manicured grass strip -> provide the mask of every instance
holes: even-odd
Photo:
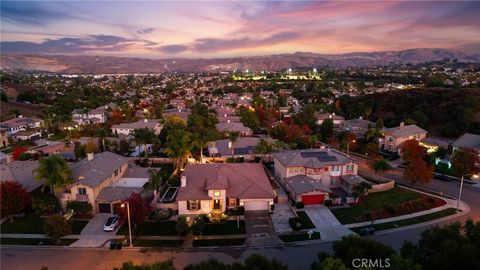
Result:
[[[1,224],[1,233],[7,233],[30,234],[43,234],[43,229],[44,219],[39,216],[35,214],[31,214],[23,217],[18,218],[14,218],[14,222],[11,222],[8,220]]]
[[[34,245],[63,246],[67,246],[73,243],[79,239],[60,239],[58,243],[54,242],[53,243],[50,239],[44,238],[1,238],[0,240],[0,244],[3,245]]]
[[[308,233],[292,234],[284,235],[280,235],[279,237],[283,242],[287,242],[306,241],[311,240],[320,239],[320,232],[314,232],[309,240]]]
[[[137,239],[133,241],[133,245],[137,247],[180,247],[184,244],[184,240],[151,240]]]
[[[132,234],[146,236],[174,236],[179,235],[175,228],[176,221],[168,221],[154,222],[146,222],[143,224],[139,225],[135,228],[132,227]],[[128,224],[126,221],[118,231],[117,235],[128,235]]]
[[[72,230],[71,234],[80,234],[83,229],[88,223],[90,221],[86,220],[71,220]]]
[[[352,206],[348,208],[343,208],[331,209],[332,212],[339,221],[343,224],[347,224],[356,222],[356,218],[361,216],[366,213],[386,208],[390,206],[417,199],[421,197],[422,195],[416,192],[396,187],[392,189],[387,191],[370,194],[360,203]]]
[[[301,218],[302,229],[312,229],[316,228],[312,221],[311,220],[308,215],[305,211],[297,211],[297,214],[299,218]]]
[[[194,247],[211,246],[236,246],[243,245],[246,239],[246,238],[228,238],[224,239],[199,239],[193,240],[192,244]]]
[[[239,228],[237,228],[237,221],[233,220],[227,220],[226,222],[220,223],[207,223],[202,231],[202,235],[224,235],[241,234],[245,234],[246,232],[245,226],[245,222],[240,220],[239,224]]]
[[[374,224],[373,227],[376,231],[386,230],[401,227],[407,226],[415,224],[429,221],[452,215],[456,213],[456,208],[449,208],[440,211],[420,216],[402,220],[384,223],[378,224]],[[357,233],[359,233],[362,228],[369,227],[373,226],[365,226],[361,227],[352,228],[351,230]]]

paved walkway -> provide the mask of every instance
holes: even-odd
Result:
[[[115,237],[116,230],[113,232],[104,232],[102,228],[108,218],[111,214],[98,213],[94,216],[84,228],[79,236],[79,240],[70,245],[72,247],[99,247],[103,246],[106,242]],[[117,230],[118,228],[121,226],[117,226]]]
[[[305,211],[308,215],[320,233],[323,240],[331,241],[341,239],[341,237],[352,234],[355,234],[340,223],[327,207],[324,205],[305,205]]]

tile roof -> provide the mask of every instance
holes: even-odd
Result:
[[[112,174],[124,164],[127,162],[127,158],[110,152],[104,152],[95,154],[92,160],[88,160],[88,157],[76,163],[71,166],[72,170],[71,176],[76,180],[76,183],[80,183],[92,187],[92,188],[97,186],[105,180],[108,176]]]
[[[226,190],[226,197],[234,197],[242,199],[269,199],[274,197],[273,189],[266,174],[262,165],[254,163],[224,163],[222,164],[200,164],[188,165],[185,169],[183,176],[186,176],[186,187],[180,187],[177,196],[177,200],[206,200],[211,199],[208,195],[208,189],[222,190]]]
[[[148,128],[152,129],[154,128],[160,123],[159,120],[153,119],[141,119],[136,122],[127,123],[123,123],[118,125],[112,125],[112,129],[119,129],[117,128],[124,129],[137,129]]]
[[[389,128],[382,130],[383,133],[389,135],[396,137],[406,137],[418,134],[426,133],[428,132],[421,128],[416,125],[408,125],[404,126],[400,126],[392,128]]]
[[[350,120],[343,121],[344,125],[353,126],[365,129],[369,129],[371,127],[375,127],[376,125],[375,123],[364,119],[350,119]]]
[[[223,123],[218,123],[215,125],[217,130],[223,132],[232,132],[237,131],[243,133],[250,133],[251,131],[251,129],[247,127],[244,126],[243,123],[239,123],[231,122],[229,123],[225,122]]]
[[[297,175],[284,179],[285,183],[292,188],[292,189],[296,194],[300,194],[315,191],[321,191],[331,193],[332,191],[327,187],[319,180],[317,180],[305,175]]]
[[[275,158],[279,160],[282,165],[287,166],[297,166],[313,168],[322,168],[326,166],[333,165],[340,165],[348,163],[355,162],[353,159],[351,159],[344,154],[331,149],[314,149],[294,150],[278,152],[273,154]]]
[[[16,118],[1,122],[0,123],[0,127],[5,128],[17,127],[25,125],[34,125],[35,123],[42,122],[40,121],[42,120],[33,118],[25,117],[19,117],[21,118]]]
[[[262,138],[256,137],[239,137],[233,145],[235,155],[251,155],[256,153],[256,146]],[[230,140],[228,139],[224,139],[222,140],[218,140],[212,143],[217,148],[219,156],[230,156],[232,152],[232,149],[228,147]],[[273,141],[272,139],[268,138],[263,138],[269,141]]]

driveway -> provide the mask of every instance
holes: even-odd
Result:
[[[120,226],[117,226],[117,229],[113,232],[103,232],[103,226],[108,218],[112,215],[104,213],[99,213],[94,216],[81,232],[80,235],[79,240],[73,243],[70,247],[99,247],[103,246],[106,242],[114,237],[116,232]]]
[[[273,226],[272,220],[270,216],[269,211],[245,211],[245,219],[246,231],[247,235],[263,235],[272,234],[276,231]]]
[[[321,234],[322,239],[331,241],[341,239],[341,237],[354,233],[342,225],[325,205],[305,205],[305,211],[308,215],[316,227],[316,228]]]
[[[276,232],[280,233],[284,232],[288,232],[292,231],[292,229],[289,224],[289,218],[295,217],[295,216],[288,204],[289,203],[277,203],[276,205],[275,203],[275,208],[271,217],[274,227]]]

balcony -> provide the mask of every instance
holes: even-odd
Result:
[[[89,201],[88,195],[86,195],[76,194],[76,201],[87,202]]]

